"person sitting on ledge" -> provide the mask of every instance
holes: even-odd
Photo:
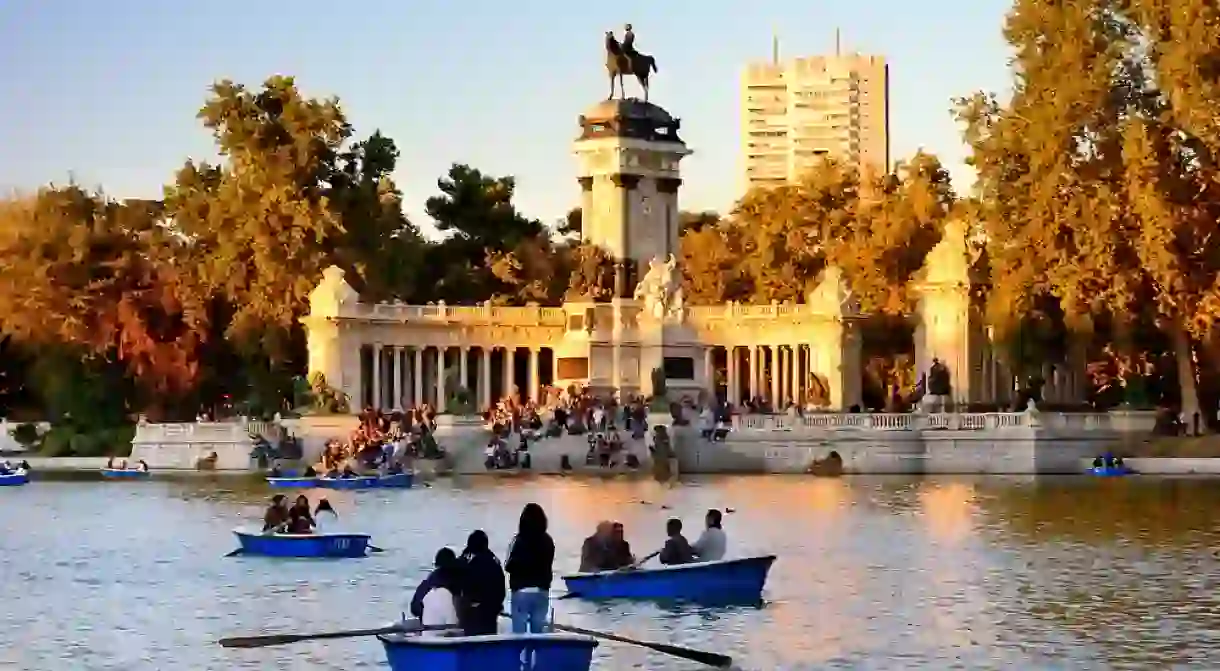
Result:
[[[682,521],[676,518],[671,518],[666,522],[667,539],[659,555],[659,562],[665,565],[676,565],[690,563],[696,560],[695,552],[682,533]]]

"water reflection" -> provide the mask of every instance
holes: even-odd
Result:
[[[1147,668],[1220,666],[1217,535],[1210,519],[1220,503],[1220,488],[1212,481],[1187,479],[815,478],[706,478],[665,488],[647,479],[610,481],[539,477],[506,482],[477,478],[408,491],[307,491],[312,502],[325,495],[339,510],[341,527],[368,531],[388,552],[352,562],[280,561],[254,557],[221,559],[234,545],[231,528],[259,518],[271,491],[258,479],[209,477],[129,483],[40,481],[19,490],[0,490],[0,581],[21,591],[0,606],[0,667],[23,669],[377,669],[382,653],[374,640],[338,641],[264,650],[224,651],[212,643],[220,636],[268,630],[325,630],[378,625],[398,615],[440,544],[461,547],[470,528],[487,529],[497,553],[504,554],[522,504],[538,500],[550,513],[560,572],[577,568],[580,542],[601,518],[622,520],[638,556],[660,548],[667,517],[680,517],[695,531],[708,507],[734,510],[724,518],[734,555],[777,553],[762,608],[564,600],[554,604],[562,622],[731,653],[752,669]],[[694,669],[688,664],[610,643],[598,649],[603,668]]]

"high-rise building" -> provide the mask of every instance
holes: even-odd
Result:
[[[882,56],[840,53],[836,33],[836,53],[832,56],[802,57],[780,61],[777,41],[771,62],[749,64],[742,80],[742,143],[744,171],[744,189],[756,186],[774,186],[793,181],[823,157],[830,156],[862,168],[868,165],[884,171],[889,165],[888,65]]]

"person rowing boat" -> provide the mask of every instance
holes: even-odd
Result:
[[[630,544],[625,540],[623,524],[617,522],[603,521],[597,525],[595,533],[586,539],[582,546],[580,572],[613,571],[633,565],[635,561],[630,549]]]
[[[282,529],[286,524],[288,520],[288,509],[285,503],[285,496],[282,494],[276,494],[272,498],[270,503],[264,515],[263,533],[275,533]]]

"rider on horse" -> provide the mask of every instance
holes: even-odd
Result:
[[[634,35],[631,24],[626,24],[624,36],[621,45],[623,51],[629,58],[633,58],[637,53],[634,47]]]

